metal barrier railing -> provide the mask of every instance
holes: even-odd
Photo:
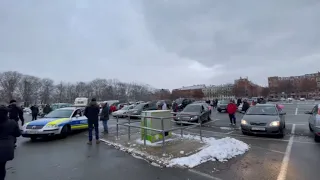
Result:
[[[201,119],[202,113],[198,118],[198,119],[197,123],[188,122],[181,120],[176,120],[177,117],[190,117],[195,115],[189,114],[182,114],[184,115],[179,114],[179,116],[161,117],[146,116],[136,115],[128,115],[126,119],[128,120],[127,122],[123,123],[119,123],[119,116],[116,115],[116,122],[117,120],[116,128],[116,132],[117,140],[119,137],[119,126],[124,126],[128,127],[128,140],[131,140],[131,128],[136,128],[143,129],[144,138],[144,146],[146,146],[147,136],[147,130],[158,132],[162,134],[162,146],[163,152],[164,154],[166,150],[165,145],[165,135],[170,132],[175,131],[180,129],[180,134],[182,138],[183,136],[183,130],[187,128],[189,129],[191,128],[200,127],[199,130],[199,134],[201,142],[202,140],[202,123]],[[144,123],[142,124],[146,125],[146,120],[147,118],[160,119],[161,121],[161,129],[157,129],[151,128],[145,126],[137,125],[132,124],[132,117],[135,117],[139,119],[133,122],[141,122],[143,118]],[[165,129],[164,124],[164,120],[166,119],[170,119],[170,122],[176,123],[180,123],[180,127],[174,127],[170,129]],[[187,124],[188,125],[192,125],[191,127],[189,126],[183,126]],[[175,115],[178,113],[171,113]]]

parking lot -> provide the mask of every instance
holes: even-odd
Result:
[[[286,112],[286,133],[285,137],[281,139],[276,137],[260,136],[251,136],[243,135],[240,129],[240,124],[243,114],[237,113],[237,126],[230,126],[227,113],[219,113],[215,111],[212,114],[212,121],[208,122],[202,127],[204,136],[220,138],[225,137],[230,137],[235,138],[249,144],[251,148],[245,155],[234,158],[227,162],[207,162],[189,170],[190,171],[208,179],[224,180],[227,179],[244,179],[248,180],[265,179],[275,179],[282,180],[286,179],[293,180],[314,180],[319,179],[318,166],[320,162],[320,144],[314,142],[313,135],[309,132],[308,121],[309,115],[304,114],[305,111],[309,111],[319,102],[312,101],[308,102],[302,102],[284,103],[284,112]],[[189,128],[184,133],[197,134],[200,131],[196,128]]]
[[[233,159],[225,163],[211,162],[205,163],[195,168],[195,171],[209,175],[213,178],[220,179],[291,179],[304,180],[302,179],[314,180],[319,179],[319,175],[317,166],[320,162],[320,144],[314,143],[313,136],[309,131],[308,122],[309,115],[304,114],[305,111],[310,111],[318,102],[296,102],[292,103],[284,103],[285,107],[284,110],[287,114],[286,117],[286,136],[282,139],[274,137],[260,136],[250,136],[242,135],[239,125],[243,115],[239,113],[237,116],[237,126],[230,126],[227,114],[223,113],[213,113],[211,122],[206,123],[204,130],[204,136],[211,136],[219,138],[224,137],[232,137],[245,142],[250,145],[251,149],[244,155]],[[192,133],[198,133],[197,129],[189,129],[188,131]]]

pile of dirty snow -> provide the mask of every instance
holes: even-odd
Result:
[[[238,155],[244,154],[245,152],[249,150],[249,146],[245,143],[236,139],[228,137],[220,139],[211,138],[207,138],[203,137],[203,141],[207,144],[207,146],[203,148],[203,149],[196,153],[186,157],[175,158],[170,160],[168,167],[171,167],[177,165],[192,168],[202,163],[209,161],[226,161]],[[199,139],[199,136],[185,135],[184,134],[184,138],[195,139]]]

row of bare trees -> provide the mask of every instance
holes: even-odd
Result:
[[[0,72],[0,102],[7,103],[12,99],[16,99],[17,101],[24,102],[25,107],[35,103],[48,104],[62,102],[69,103],[73,103],[76,97],[86,97],[90,98],[94,97],[100,101],[113,99],[123,101],[123,102],[140,100],[143,101],[148,101],[154,96],[154,89],[148,85],[144,84],[130,83],[126,83],[111,79],[96,79],[90,82],[83,82],[71,83],[63,82],[55,83],[52,79],[35,77],[36,76],[25,75],[15,71]]]

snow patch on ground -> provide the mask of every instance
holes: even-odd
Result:
[[[220,127],[220,129],[225,130],[233,130],[235,128],[227,127]]]
[[[233,138],[227,137],[220,139],[216,139],[212,137],[206,138],[208,137],[203,137],[202,140],[206,145],[199,150],[195,153],[191,155],[185,154],[187,156],[178,158],[166,157],[162,157],[152,156],[144,152],[138,150],[131,146],[127,147],[121,145],[107,140],[103,140],[104,142],[117,148],[121,150],[129,153],[133,155],[134,158],[143,159],[150,162],[151,160],[152,165],[156,166],[167,167],[183,167],[192,168],[203,163],[210,161],[218,161],[223,162],[228,160],[238,155],[243,154],[249,150],[250,146],[243,142]],[[192,135],[184,135],[181,139],[186,139],[199,140],[200,142],[200,137]],[[149,146],[161,146],[163,142],[151,143],[149,140],[145,143]],[[139,139],[134,142],[142,145],[145,141]],[[180,154],[184,153],[183,149],[181,149]],[[170,142],[176,139],[168,139]]]
[[[208,145],[200,151],[196,153],[186,157],[177,158],[170,160],[168,167],[169,165],[169,167],[176,166],[176,165],[191,168],[208,161],[219,161],[221,162],[226,161],[238,155],[244,154],[245,152],[249,150],[249,145],[241,141],[228,137],[220,139],[216,139],[211,137],[207,138],[203,137],[203,141]],[[184,138],[199,139],[200,141],[200,136],[184,135]]]

